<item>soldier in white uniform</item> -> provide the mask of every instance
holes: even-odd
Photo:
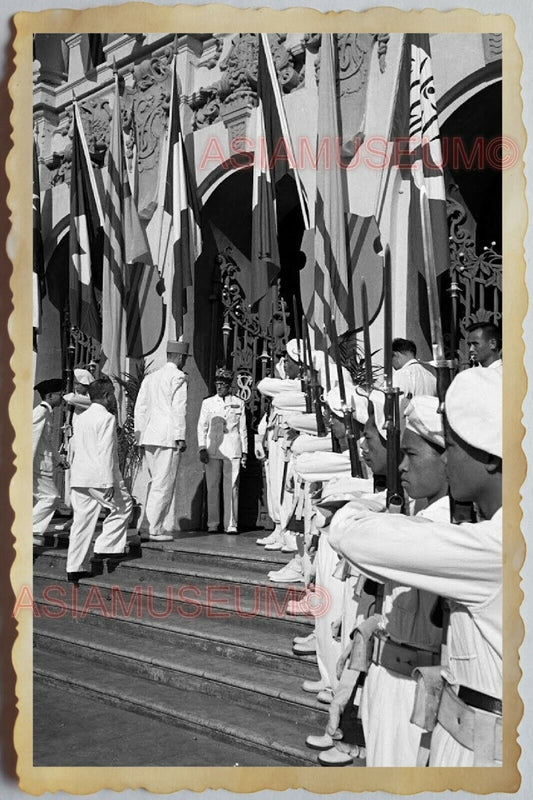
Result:
[[[112,411],[115,407],[116,401],[111,383],[106,379],[98,379],[89,386],[90,406],[78,419],[72,441],[73,454],[71,468],[71,500],[74,516],[70,534],[67,561],[67,574],[69,580],[77,583],[82,572],[82,566],[88,552],[101,508],[110,510],[103,522],[102,531],[95,541],[94,554],[96,558],[111,556],[118,557],[125,552],[128,522],[133,505],[131,497],[125,486],[119,468],[116,429],[116,419]]]
[[[416,359],[417,349],[415,343],[410,340],[395,338],[392,343],[392,365],[394,369],[393,378],[393,385],[399,387],[403,395],[403,399],[409,399],[417,395],[436,395],[436,377]]]
[[[442,671],[443,685],[432,685],[425,697],[440,699],[435,703],[416,702],[417,718],[428,731],[433,729],[429,766],[500,766],[502,762],[502,545],[501,480],[502,432],[502,382],[500,370],[472,369],[459,373],[450,386],[445,398],[447,472],[452,496],[459,502],[473,501],[477,506],[481,522],[456,525],[389,514],[368,514],[360,504],[349,504],[335,515],[330,530],[330,544],[368,575],[439,594],[448,599],[451,607],[447,640],[448,668]]]
[[[186,450],[186,440],[187,376],[182,370],[188,355],[189,344],[181,341],[168,341],[167,346],[167,364],[145,377],[141,385],[135,406],[134,417],[135,432],[139,445],[143,447],[149,476],[149,481],[145,512],[149,526],[149,540],[162,542],[174,540],[171,531],[174,525],[170,515],[181,453]]]
[[[64,386],[61,379],[49,379],[39,383],[34,387],[41,397],[41,403],[33,409],[33,530],[34,536],[43,536],[52,518],[59,500],[59,493],[53,477],[53,473],[55,462],[59,463],[59,458],[54,456],[54,449],[52,441],[52,432],[53,410],[60,405],[63,396]]]
[[[201,407],[197,430],[199,457],[205,468],[207,488],[208,532],[217,532],[220,524],[220,481],[223,485],[224,531],[236,535],[238,515],[238,488],[240,469],[246,467],[248,449],[245,404],[240,398],[230,393],[233,374],[227,369],[218,369],[215,376],[215,384],[216,394],[203,400]]]

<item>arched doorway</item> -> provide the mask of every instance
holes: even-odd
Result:
[[[502,180],[500,143],[502,134],[502,82],[496,81],[470,97],[453,112],[441,126],[444,152],[448,218],[450,229],[451,278],[444,288],[444,313],[447,324],[445,329],[450,330],[452,322],[452,290],[457,293],[458,333],[462,361],[468,358],[464,340],[465,328],[474,321],[489,321],[501,324],[502,259]]]

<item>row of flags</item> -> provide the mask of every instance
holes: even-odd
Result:
[[[114,377],[124,372],[127,356],[140,357],[154,351],[164,336],[175,338],[182,335],[188,288],[192,286],[192,269],[202,247],[199,203],[181,129],[179,107],[179,84],[173,59],[169,124],[160,162],[158,206],[154,215],[159,232],[155,254],[151,253],[128,172],[121,121],[121,102],[118,74],[115,78],[113,111],[104,197],[101,203],[77,105],[74,100],[72,158],[69,296],[70,322],[102,343],[107,373]],[[324,333],[334,321],[340,335],[361,326],[356,311],[355,283],[359,264],[387,243],[380,240],[380,206],[394,182],[382,176],[374,214],[365,217],[348,212],[345,171],[335,159],[317,161],[313,226],[303,183],[300,177],[267,34],[259,34],[256,128],[256,150],[253,167],[251,264],[248,301],[265,325],[271,315],[271,289],[281,270],[277,230],[276,185],[289,171],[296,184],[304,226],[312,238],[311,262],[312,290],[304,310],[318,347]],[[405,180],[411,185],[408,230],[410,264],[422,273],[421,232],[419,193],[424,185],[429,199],[438,272],[447,269],[448,250],[444,182],[428,35],[404,35],[395,102],[391,106],[389,144],[399,137],[409,140],[404,162]],[[338,140],[340,128],[337,103],[336,35],[322,34],[318,103],[317,149],[325,139]],[[38,311],[45,288],[41,239],[37,155],[34,147],[34,309],[34,330],[39,331]],[[166,310],[162,298],[163,283],[172,302]]]

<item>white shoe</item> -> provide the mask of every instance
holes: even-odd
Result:
[[[293,653],[297,655],[312,655],[316,654],[316,638],[308,643],[300,644],[293,644]]]
[[[333,697],[333,693],[330,688],[326,688],[319,691],[316,696],[317,701],[321,703],[329,705],[332,701]]]
[[[266,545],[265,544],[264,549],[270,551],[281,551],[283,548],[283,544],[282,540],[278,539],[277,539]]]
[[[295,534],[294,534],[289,531],[284,531],[282,534],[283,543],[282,552],[297,552],[298,548],[297,547],[296,538]]]
[[[286,544],[281,547],[281,551],[285,553],[292,553],[297,552],[298,548],[289,544]]]
[[[256,544],[263,546],[270,544],[278,540],[279,534],[279,530],[275,529],[267,536],[256,540]]]
[[[173,535],[166,533],[162,533],[158,534],[149,534],[149,541],[160,542],[167,542],[174,541]]]
[[[300,559],[293,559],[281,569],[276,571],[271,571],[267,574],[269,579],[274,582],[303,582],[304,578]]]
[[[307,636],[298,636],[294,637],[293,641],[293,645],[297,645],[314,644],[316,643],[316,634],[314,630]]]
[[[364,747],[360,747],[356,745],[352,745],[348,746],[344,745],[344,746],[348,752],[344,752],[340,750],[335,746],[328,750],[322,752],[318,755],[318,759],[321,764],[327,766],[347,766],[353,763],[354,759],[362,759],[366,757],[366,751]]]
[[[315,681],[305,680],[302,685],[302,689],[306,692],[313,693],[317,693],[327,689],[326,685],[324,683],[322,679]]]
[[[326,733],[321,736],[315,736],[311,735],[306,738],[306,745],[310,748],[316,750],[327,750],[333,748],[335,743],[331,736]]]

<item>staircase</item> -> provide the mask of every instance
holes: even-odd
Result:
[[[319,678],[315,656],[297,657],[292,652],[292,638],[312,631],[312,619],[285,615],[287,600],[301,597],[303,585],[271,584],[266,573],[285,564],[291,556],[277,552],[269,552],[256,545],[257,531],[236,536],[183,532],[171,543],[142,543],[135,537],[130,540],[130,556],[124,562],[105,562],[101,574],[81,580],[78,587],[66,582],[66,535],[60,531],[46,536],[42,546],[34,548],[34,669],[35,681],[145,716],[234,745],[236,763],[243,751],[258,755],[261,764],[317,766],[316,754],[305,746],[306,735],[324,733],[328,708],[318,703],[314,695],[301,691],[302,680]],[[209,751],[204,766],[217,766],[209,762]]]

